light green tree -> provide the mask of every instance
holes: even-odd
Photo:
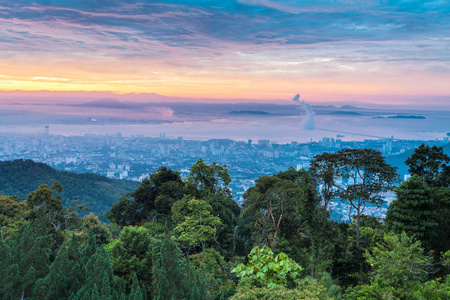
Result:
[[[256,246],[253,248],[248,256],[249,261],[247,265],[241,263],[231,271],[241,278],[240,285],[248,285],[258,287],[269,287],[284,286],[295,287],[296,282],[299,278],[303,268],[285,254],[282,252],[275,256],[271,249],[265,246],[261,249]]]
[[[217,228],[222,223],[220,219],[212,214],[212,207],[203,200],[193,199],[187,202],[186,214],[183,221],[176,226],[175,230],[179,235],[179,241],[190,246],[200,245],[203,251],[205,250],[207,242],[214,242]],[[179,217],[180,212],[175,209],[173,212],[175,219]]]
[[[372,282],[382,288],[394,288],[399,295],[403,293],[413,291],[417,289],[419,285],[427,279],[428,271],[431,265],[430,258],[424,254],[420,241],[416,241],[407,235],[404,231],[400,235],[389,233],[384,235],[383,242],[374,247],[372,253],[366,250],[365,257],[373,269],[371,276]]]

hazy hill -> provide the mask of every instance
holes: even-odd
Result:
[[[406,159],[413,154],[414,150],[410,150],[398,155],[388,156],[386,159],[387,163],[388,163],[393,166],[397,167],[397,172],[401,175],[401,179],[403,179],[403,175],[408,174],[408,168],[409,168],[405,163]],[[450,156],[450,144],[446,144],[444,147],[444,152],[448,155]]]
[[[97,100],[85,103],[74,105],[77,106],[89,107],[98,108],[121,109],[130,109],[135,107],[133,105],[125,104],[116,100],[112,99],[100,99],[102,100]]]
[[[87,205],[90,212],[100,215],[109,210],[112,204],[122,195],[134,190],[140,183],[131,181],[110,179],[103,176],[88,173],[78,174],[72,172],[58,171],[43,163],[37,163],[31,160],[15,160],[11,161],[0,162],[0,190],[3,195],[15,195],[24,200],[29,192],[36,190],[39,185],[44,184],[52,185],[56,181],[62,184],[64,188],[62,195],[64,201],[64,205],[70,205],[71,201],[79,200]]]

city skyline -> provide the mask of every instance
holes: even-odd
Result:
[[[274,102],[288,101],[298,92],[311,103],[356,102],[410,106],[447,106],[450,98],[450,76],[449,51],[450,7],[448,1],[320,1],[273,1],[267,0],[209,1],[143,1],[139,2],[111,1],[65,1],[39,0],[33,2],[21,0],[0,4],[0,86],[1,96],[23,96],[25,91],[32,91],[33,97],[46,96],[45,91],[51,91],[55,97],[67,95],[68,90],[75,97],[94,95],[85,92],[109,92],[128,102],[123,94],[152,98],[155,94],[194,101],[221,102],[267,101]]]

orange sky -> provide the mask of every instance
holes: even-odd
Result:
[[[0,90],[49,91],[108,91],[120,94],[133,93],[155,93],[167,96],[197,98],[271,100],[290,100],[297,92],[311,102],[357,100],[377,103],[408,104],[434,98],[443,103],[450,101],[449,27],[445,21],[448,17],[444,7],[412,6],[367,4],[359,12],[347,1],[337,1],[335,5],[321,3],[305,4],[293,1],[283,5],[276,1],[241,1],[211,5],[171,1],[173,5],[123,2],[113,6],[104,6],[100,3],[87,8],[74,1],[68,1],[60,6],[50,6],[40,0],[30,6],[4,6],[0,21]]]

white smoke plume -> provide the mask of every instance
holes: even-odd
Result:
[[[314,113],[309,103],[305,102],[304,100],[300,101],[300,94],[296,94],[293,98],[292,100],[297,104],[303,106],[306,112],[306,116],[302,123],[303,128],[307,130],[314,130],[316,127],[314,116]]]

